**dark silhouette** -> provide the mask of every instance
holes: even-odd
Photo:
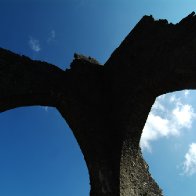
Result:
[[[17,55],[4,49],[0,49],[0,111],[2,112],[16,107],[34,105],[44,105],[56,107],[70,126],[79,144],[88,167],[90,177],[91,189],[90,195],[93,196],[158,196],[162,195],[161,190],[148,172],[148,166],[143,159],[139,145],[141,134],[151,107],[157,96],[166,93],[179,90],[196,88],[196,15],[193,13],[175,25],[169,23],[165,20],[161,20],[155,21],[152,16],[144,16],[122,43],[113,53],[104,66],[100,64],[94,59],[75,54],[73,62],[70,69],[64,71],[53,65],[44,62],[34,61],[26,57]]]

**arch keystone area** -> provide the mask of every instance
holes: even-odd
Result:
[[[152,16],[144,16],[116,50],[112,54],[104,65],[100,65],[95,59],[76,54],[74,55],[74,59],[69,69],[64,71],[53,65],[44,62],[31,60],[28,57],[20,56],[4,49],[0,49],[0,112],[22,106],[39,105],[46,105],[56,107],[67,122],[72,130],[79,144],[88,167],[90,178],[91,188],[90,195],[93,196],[162,196],[162,191],[151,176],[148,170],[148,166],[143,159],[139,145],[141,134],[151,107],[157,96],[170,92],[186,89],[196,89],[196,17],[194,12],[175,25],[169,23],[165,20],[154,20]]]

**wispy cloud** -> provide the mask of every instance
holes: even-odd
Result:
[[[193,143],[189,145],[189,148],[186,154],[185,155],[183,164],[182,168],[183,170],[183,174],[186,175],[190,176],[196,173],[196,143]]]
[[[189,90],[185,90],[184,92],[184,96],[187,97],[189,97],[187,96],[191,93],[190,92]]]
[[[48,106],[44,106],[44,109],[47,113],[48,111]]]
[[[51,30],[48,37],[47,42],[49,43],[55,40],[56,36],[56,31],[55,30]]]
[[[174,123],[175,122],[178,126],[180,128],[184,127],[188,128],[191,128],[193,117],[195,117],[195,114],[192,106],[187,104],[183,104],[185,105],[179,105],[174,108],[172,112],[173,116]]]
[[[140,143],[142,150],[145,150],[152,151],[151,144],[150,145],[151,142],[159,139],[164,137],[175,136],[179,136],[184,129],[190,129],[192,125],[193,119],[196,118],[196,114],[194,111],[193,107],[189,104],[183,103],[181,99],[175,95],[166,95],[166,96],[158,98],[152,108],[152,110],[149,115],[145,126],[143,130],[143,131]]]
[[[29,41],[30,42],[28,42],[30,47],[33,51],[38,52],[42,49],[41,48],[39,40],[34,38],[30,36]]]

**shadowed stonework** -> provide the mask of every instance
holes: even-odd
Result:
[[[44,105],[56,107],[70,126],[79,144],[84,156],[89,171],[91,187],[90,196],[161,196],[162,192],[148,171],[148,166],[143,159],[139,145],[141,134],[152,105],[157,97],[162,94],[174,91],[186,89],[196,89],[196,15],[193,13],[175,25],[169,23],[165,20],[161,20],[155,21],[152,16],[144,16],[140,21],[115,51],[104,65],[101,65],[94,59],[75,54],[74,59],[69,69],[64,71],[53,65],[44,62],[34,61],[26,57],[17,55],[4,49],[0,49],[0,112],[22,106],[39,105]]]

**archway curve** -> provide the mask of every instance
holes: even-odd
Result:
[[[89,183],[89,177],[85,162],[81,151],[76,140],[68,126],[57,111],[53,108],[46,108],[37,106],[35,107],[27,107],[19,108],[5,112],[0,115],[0,148],[1,160],[0,167],[1,175],[0,179],[1,189],[0,191],[2,195],[48,195],[88,195],[90,190]]]

